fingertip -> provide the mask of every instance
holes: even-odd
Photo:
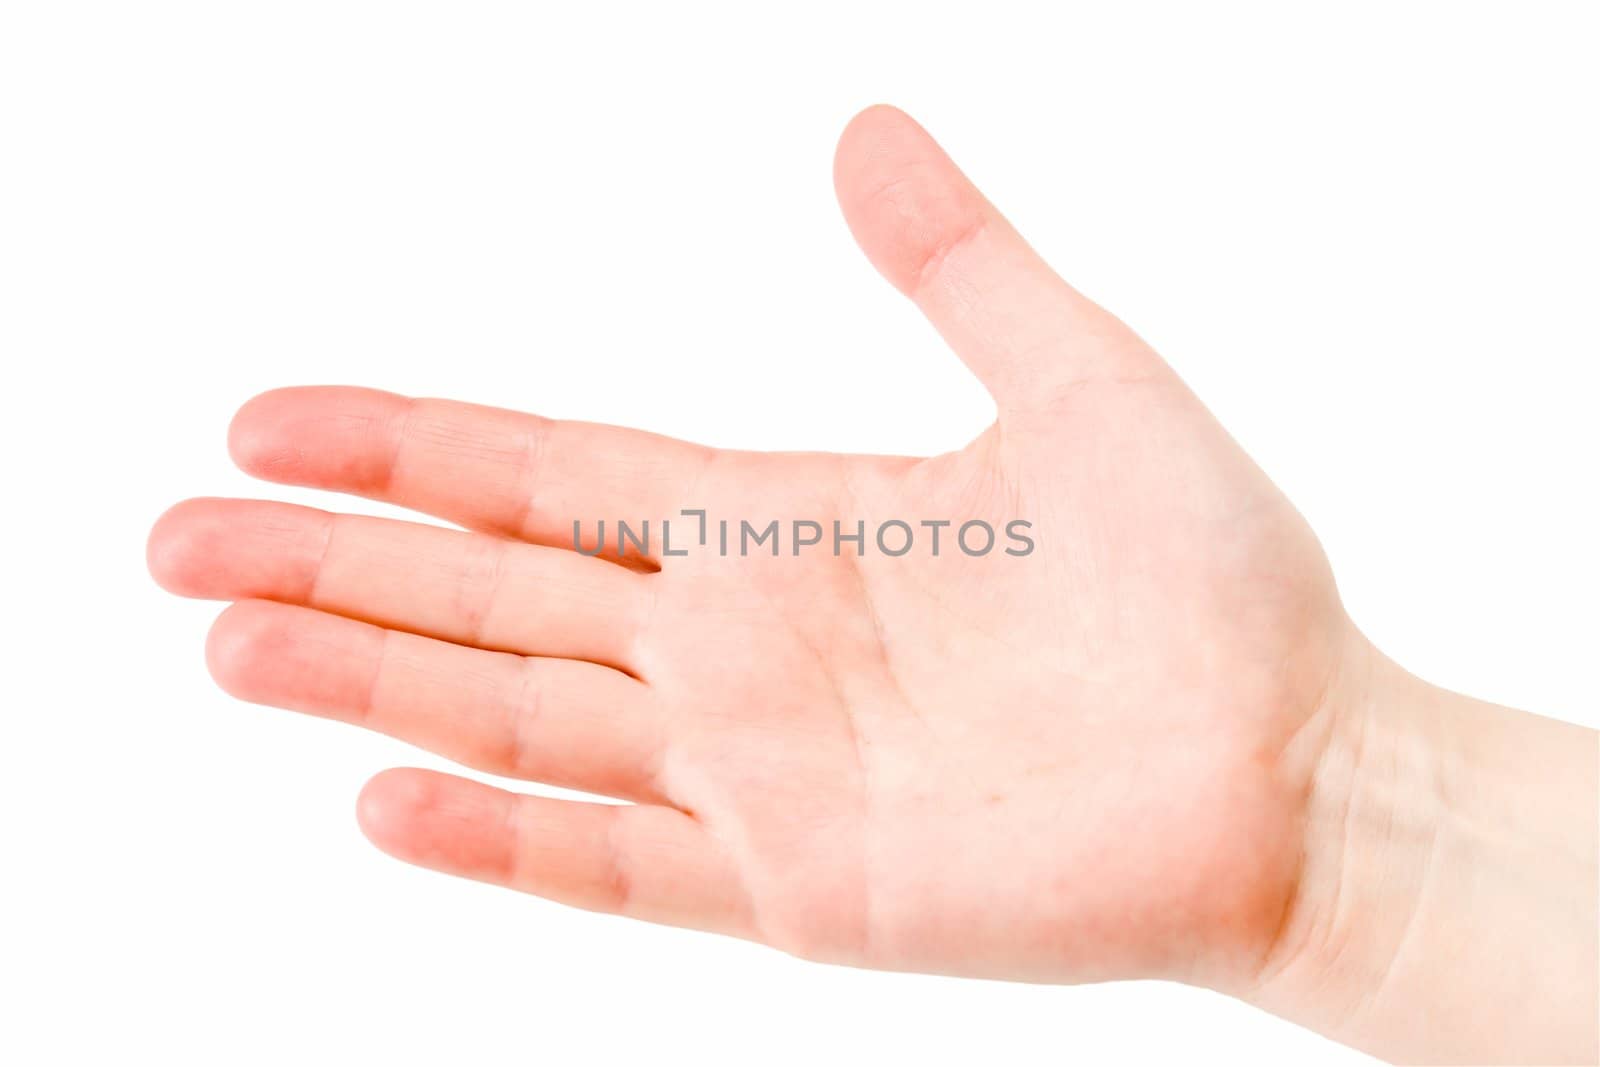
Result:
[[[847,212],[862,191],[863,180],[888,151],[908,139],[928,138],[926,132],[906,113],[893,105],[878,103],[863,109],[847,122],[837,142],[833,162],[833,174],[836,193]]]
[[[213,525],[209,520],[209,514],[214,508],[215,498],[192,498],[173,505],[156,520],[149,533],[146,546],[146,562],[150,574],[161,588],[180,596],[197,596],[201,584],[199,570],[207,555]]]
[[[250,475],[271,481],[360,492],[381,484],[392,450],[391,432],[397,428],[396,418],[409,403],[402,397],[377,390],[343,386],[296,386],[271,390],[251,398],[235,414],[228,431],[228,451],[235,464]]]
[[[849,228],[870,261],[896,288],[912,293],[929,262],[981,223],[993,210],[925,129],[901,109],[878,103],[857,114],[842,132],[834,157],[834,180],[837,197]]]
[[[298,451],[285,441],[281,432],[287,411],[303,390],[296,388],[282,388],[255,395],[238,409],[229,425],[227,443],[229,454],[237,466],[248,473],[270,478],[273,470],[290,465],[298,458]]]
[[[308,608],[264,599],[243,599],[227,607],[214,622],[206,642],[206,666],[221,689],[238,699],[349,721],[362,721],[367,712],[387,636],[381,628]]]
[[[863,138],[870,138],[879,132],[900,127],[910,127],[920,131],[922,127],[903,110],[887,102],[878,102],[861,109],[847,122],[841,134],[835,156],[836,164],[850,153]]]
[[[356,799],[356,819],[361,831],[373,844],[386,852],[395,852],[402,841],[407,827],[414,825],[419,811],[425,807],[428,789],[427,772],[413,768],[390,768],[375,775],[364,784]]]
[[[208,671],[218,686],[231,695],[247,700],[255,698],[256,664],[269,656],[271,644],[280,628],[276,625],[274,605],[264,602],[247,600],[231,604],[218,615],[208,633],[205,646],[205,660]]]
[[[402,861],[463,876],[503,883],[509,875],[515,840],[507,828],[509,809],[515,798],[502,790],[447,774],[416,768],[393,768],[379,773],[367,782],[357,797],[356,818],[363,833],[377,848]]]

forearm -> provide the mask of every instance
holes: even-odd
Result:
[[[1597,923],[1597,855],[1600,851],[1600,740],[1594,731],[1464,697],[1427,685],[1365,646],[1361,660],[1341,682],[1343,703],[1329,720],[1310,795],[1307,846],[1300,886],[1274,951],[1248,999],[1343,1042],[1400,1062],[1600,1062],[1600,927]]]

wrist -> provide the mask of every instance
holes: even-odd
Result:
[[[1435,1061],[1594,1062],[1600,938],[1596,923],[1596,854],[1600,849],[1600,749],[1593,731],[1466,698],[1420,681],[1355,635],[1319,721],[1305,817],[1305,844],[1300,879],[1275,941],[1243,998],[1339,1040],[1389,1058]]]

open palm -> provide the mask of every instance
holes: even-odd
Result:
[[[293,388],[256,397],[235,418],[231,444],[239,464],[259,477],[379,498],[458,523],[464,531],[242,500],[189,500],[164,516],[151,537],[151,569],[175,593],[239,602],[217,620],[207,654],[220,684],[242,698],[362,723],[482,769],[634,801],[620,806],[525,796],[425,770],[390,770],[369,783],[358,807],[365,832],[395,856],[573,904],[755,938],[804,956],[875,966],[1042,980],[1160,975],[1221,984],[1248,976],[1265,958],[1296,894],[1307,792],[1335,686],[1357,644],[1317,543],[1300,518],[1163,362],[1127,328],[1060,281],[908,117],[874,107],[847,128],[836,159],[836,186],[849,223],[873,263],[923,310],[996,398],[998,422],[963,450],[927,459],[718,451],[633,431],[349,388]],[[573,550],[573,524],[620,518],[653,524],[649,549],[593,557]],[[978,519],[998,534],[992,550],[970,555],[957,530]],[[739,552],[740,520],[760,530],[778,519],[782,541]],[[914,534],[911,550],[891,555],[874,537],[892,519]],[[822,542],[796,553],[789,542],[794,520],[816,521]],[[1033,551],[1008,555],[1011,521],[1022,520]],[[663,554],[660,519],[671,519],[674,555]],[[832,522],[865,540],[833,545]],[[730,552],[718,550],[718,521],[732,525]],[[685,508],[706,513],[704,545]]]

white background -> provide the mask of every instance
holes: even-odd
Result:
[[[1153,984],[1058,989],[865,973],[801,963],[750,945],[590,915],[399,865],[360,838],[351,807],[365,777],[392,763],[440,764],[394,741],[224,698],[203,671],[200,642],[216,606],[169,599],[144,574],[143,536],[166,505],[189,494],[269,495],[328,505],[329,497],[254,485],[228,465],[222,435],[234,406],[281,383],[347,382],[635,425],[728,446],[926,452],[957,446],[990,418],[985,394],[855,250],[831,198],[834,137],[860,106],[888,99],[920,118],[1062,273],[1150,338],[1305,512],[1325,542],[1352,614],[1387,652],[1434,682],[1595,725],[1597,272],[1594,35],[1579,6],[1146,8],[1134,5],[598,5],[355,3],[48,3],[0,6],[0,286],[6,587],[0,1061],[165,1062],[601,1063],[684,1058],[714,1063],[1360,1063],[1363,1058],[1216,994]]]

